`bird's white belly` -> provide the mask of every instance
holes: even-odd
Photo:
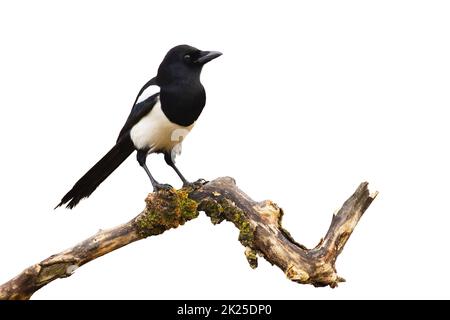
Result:
[[[174,123],[169,120],[161,109],[161,104],[159,98],[150,112],[145,116],[131,129],[130,134],[132,141],[137,149],[147,149],[151,152],[158,151],[171,151],[176,145],[181,143],[182,141],[190,131],[194,125],[194,123],[188,127],[181,126]]]

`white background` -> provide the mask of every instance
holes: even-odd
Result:
[[[257,200],[272,199],[285,209],[284,225],[298,241],[312,248],[327,231],[333,213],[362,181],[369,181],[371,190],[380,190],[380,195],[364,215],[337,262],[337,271],[348,281],[335,289],[299,285],[288,281],[281,271],[261,259],[258,270],[249,269],[235,228],[226,223],[213,227],[204,215],[177,230],[127,246],[78,269],[72,277],[53,282],[34,295],[34,299],[103,298],[275,298],[299,299],[320,298],[449,298],[449,175],[450,5],[445,1],[224,1],[220,3],[213,1],[73,1],[12,1],[0,3],[0,139],[1,147],[0,170],[0,282],[6,281],[26,267],[95,233],[98,229],[111,227],[134,217],[144,206],[143,200],[152,187],[133,155],[90,197],[72,211],[52,209],[73,183],[112,146],[139,89],[154,74],[167,49],[185,42],[204,50],[220,50],[225,54],[205,67],[201,78],[208,96],[205,110],[186,142],[178,164],[187,177],[212,179],[226,174],[235,177],[239,186]],[[179,181],[160,155],[150,156],[149,166],[159,180],[180,186]]]

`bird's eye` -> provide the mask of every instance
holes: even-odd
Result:
[[[190,54],[186,54],[184,57],[184,60],[188,62],[192,61],[191,60],[191,55]]]

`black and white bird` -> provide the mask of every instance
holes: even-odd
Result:
[[[115,146],[84,175],[78,180],[72,188],[62,199],[57,207],[67,203],[66,207],[71,209],[77,205],[79,201],[91,195],[100,184],[129,156],[136,150],[138,163],[144,169],[151,181],[154,191],[170,187],[170,185],[159,183],[150,172],[146,164],[147,155],[151,153],[163,153],[166,163],[171,166],[183,182],[183,186],[189,183],[174,164],[174,153],[179,146],[182,140],[193,127],[204,107],[206,99],[205,91],[200,79],[202,68],[205,64],[221,55],[218,51],[203,51],[187,45],[180,45],[169,50],[158,69],[157,75],[145,84],[139,92],[129,115],[117,139]]]

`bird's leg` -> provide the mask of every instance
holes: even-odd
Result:
[[[152,186],[153,186],[154,192],[164,189],[173,189],[171,188],[173,187],[168,184],[162,184],[156,181],[156,180],[152,175],[149,170],[146,164],[146,160],[148,152],[147,150],[138,150],[137,153],[137,160],[139,164],[145,171],[150,179]]]
[[[176,173],[182,181],[183,182],[183,186],[184,185],[190,184],[189,183],[182,174],[176,166],[174,162],[170,153],[165,153],[164,156],[164,158],[166,162]]]
[[[200,186],[206,183],[205,179],[200,179],[194,182],[189,182],[182,174],[176,166],[173,159],[171,155],[172,154],[168,152],[164,154],[164,158],[166,162],[176,173],[182,181],[183,183],[183,187],[191,187],[195,188]]]

